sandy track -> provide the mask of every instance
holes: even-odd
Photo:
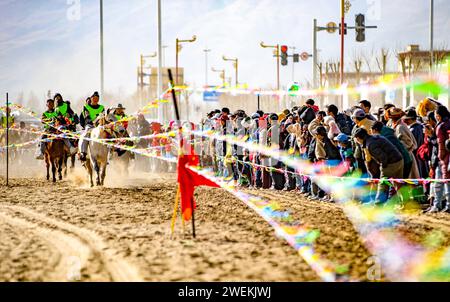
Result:
[[[53,281],[64,280],[64,276],[67,276],[67,266],[75,261],[74,265],[78,266],[82,269],[86,269],[89,257],[100,261],[107,271],[110,278],[105,281],[114,281],[123,282],[128,281],[133,282],[142,281],[138,271],[135,267],[129,264],[104,242],[102,238],[89,230],[75,226],[65,222],[59,221],[21,206],[0,206],[0,211],[6,210],[13,214],[14,216],[8,216],[0,212],[0,217],[12,224],[20,227],[32,230],[35,234],[49,241],[61,253],[62,258],[55,270],[57,274]],[[27,218],[25,219],[14,217],[19,215]],[[61,275],[61,271],[66,273]]]
[[[106,280],[185,281],[320,281],[318,277],[296,252],[285,241],[276,237],[272,228],[252,210],[231,195],[220,189],[200,188],[195,192],[198,205],[197,218],[197,239],[191,239],[190,224],[186,225],[184,231],[178,218],[174,237],[170,237],[170,223],[176,188],[174,175],[134,175],[131,179],[107,179],[107,188],[85,188],[77,176],[55,185],[38,178],[12,179],[13,188],[0,187],[0,214],[0,227],[5,228],[0,239],[4,243],[4,251],[0,247],[0,256],[7,256],[0,266],[0,280],[19,280],[14,276],[19,274],[21,280],[50,280],[47,258],[56,259],[52,263],[59,264],[57,257],[67,257],[69,247],[64,247],[62,251],[43,238],[46,232],[56,231],[61,237],[56,246],[69,237],[91,251],[82,272],[82,280]],[[371,255],[339,205],[306,201],[299,193],[262,190],[247,191],[278,202],[285,209],[291,211],[295,219],[301,221],[305,226],[321,231],[315,248],[322,257],[346,267],[352,280],[367,280],[368,260]],[[398,229],[406,234],[409,239],[419,242],[432,231],[441,232],[444,244],[449,244],[448,217],[445,213],[431,216],[416,215],[408,216]],[[27,242],[28,256],[19,260],[11,252],[15,242]],[[44,232],[17,232],[30,225],[23,225],[23,221],[43,229]]]
[[[48,270],[48,274],[45,279],[48,281],[59,281],[63,280],[72,281],[81,281],[81,270],[86,268],[91,252],[90,248],[77,239],[58,231],[43,227],[29,221],[8,215],[0,211],[0,220],[5,223],[17,229],[21,232],[29,232],[47,242],[50,246],[56,250],[57,255],[52,257]],[[1,211],[5,210],[3,207]]]

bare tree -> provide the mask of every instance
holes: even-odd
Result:
[[[360,53],[354,53],[352,60],[352,62],[356,75],[356,81],[358,85],[360,82],[360,76],[362,68],[363,62],[363,55]]]
[[[390,53],[390,51],[389,50],[385,48],[381,48],[380,53],[380,57],[376,57],[376,60],[377,66],[383,76],[384,75],[387,73],[387,65]]]

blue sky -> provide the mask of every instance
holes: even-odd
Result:
[[[270,51],[259,46],[261,41],[271,44],[279,43],[297,47],[299,51],[311,51],[312,21],[315,16],[323,26],[330,21],[339,22],[339,0],[163,0],[163,42],[169,46],[166,53],[166,65],[175,65],[175,37],[186,39],[196,34],[199,41],[184,47],[180,56],[180,65],[186,68],[186,81],[192,84],[204,85],[204,54],[202,50],[207,46],[213,50],[210,54],[210,65],[220,68],[225,67],[230,76],[233,72],[232,65],[221,60],[223,54],[240,57],[240,80],[254,86],[271,87],[275,85],[275,61]],[[0,0],[0,93],[9,91],[14,99],[22,90],[27,97],[32,90],[39,97],[43,98],[47,90],[59,91],[71,98],[83,98],[99,88],[99,0],[80,0],[81,14],[79,20],[69,20],[67,14],[77,0]],[[105,28],[105,85],[108,92],[126,94],[133,93],[136,88],[136,69],[140,54],[156,51],[156,0],[104,0]],[[367,31],[366,43],[356,43],[354,31],[346,37],[347,45],[346,57],[348,64],[353,55],[361,51],[368,53],[381,47],[393,49],[403,49],[409,44],[420,44],[423,49],[428,49],[428,28],[429,0],[352,0],[353,5],[348,15],[349,23],[353,23],[355,13],[366,13],[368,25],[378,25],[380,29]],[[436,0],[435,46],[449,46],[450,6],[447,0]],[[324,60],[339,58],[339,36],[321,32],[319,36],[320,57]],[[296,64],[296,80],[301,81],[311,78],[311,61]],[[287,84],[291,79],[292,70],[290,66],[282,68],[282,83]],[[215,74],[209,73],[210,83],[218,83],[220,78]]]

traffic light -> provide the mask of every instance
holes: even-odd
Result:
[[[347,35],[347,23],[344,23],[344,35]],[[341,35],[342,24],[340,22],[339,29],[339,35]]]
[[[364,42],[365,40],[365,17],[363,14],[360,14],[356,15],[356,41],[359,42]]]
[[[293,57],[293,61],[294,63],[298,63],[300,58],[300,55],[298,54],[294,54]]]
[[[281,65],[284,66],[288,65],[288,46],[284,45],[283,45],[280,47],[281,51]]]

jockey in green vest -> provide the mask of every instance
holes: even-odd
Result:
[[[55,110],[54,105],[54,101],[53,99],[49,99],[46,104],[47,106],[47,111],[44,112],[41,117],[41,122],[43,125],[44,129],[46,133],[51,131],[53,128],[54,121],[55,121],[58,115]],[[39,147],[37,151],[36,158],[37,159],[39,160],[43,160],[46,147],[46,142],[42,141],[39,143]],[[46,140],[47,136],[48,135],[44,134],[41,136],[41,140]]]
[[[88,100],[86,103],[80,116],[80,122],[81,126],[85,129],[85,131],[82,136],[82,138],[86,137],[90,137],[90,131],[94,126],[94,122],[97,117],[105,111],[104,106],[99,104],[99,100],[100,96],[96,91]],[[88,145],[89,141],[84,139],[83,138],[80,147],[80,160],[85,162],[86,158]]]
[[[5,129],[8,127],[8,128],[12,128],[14,125],[15,121],[15,117],[13,115],[9,115],[7,120],[7,118],[6,115],[1,117],[1,127]]]
[[[68,101],[64,101],[61,95],[59,93],[55,95],[54,100],[56,105],[55,112],[59,115],[60,115],[70,121],[70,125],[68,126],[69,130],[74,131],[76,131],[76,126],[79,122],[78,116],[73,111],[70,106],[70,102]]]

